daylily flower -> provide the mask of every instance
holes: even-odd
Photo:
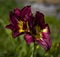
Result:
[[[17,8],[16,9],[15,8],[13,12],[11,11],[9,15],[10,19],[10,24],[5,27],[8,28],[12,30],[12,35],[13,37],[17,37],[18,36],[26,31],[28,31],[27,28],[28,30],[27,26],[28,26],[27,22],[28,24],[27,20],[29,19],[26,17],[31,15],[31,7],[29,6],[27,6],[22,9],[21,10]]]
[[[40,38],[36,38],[36,42],[43,47],[46,51],[50,49],[51,47],[51,38],[50,38],[48,26],[46,26],[40,33]]]
[[[33,42],[35,42],[40,45],[46,50],[49,50],[51,48],[51,44],[50,31],[48,24],[45,23],[44,19],[44,15],[38,11],[36,11],[35,17],[31,11],[31,7],[29,6],[27,6],[22,9],[21,10],[16,8],[16,10],[15,8],[13,12],[10,12],[9,16],[10,18],[10,24],[6,26],[8,28],[12,30],[12,36],[15,37],[20,36],[18,35],[24,34],[24,38],[27,44],[29,44]]]
[[[45,24],[44,17],[45,16],[41,13],[37,11],[35,16],[29,18],[32,18],[30,20],[32,21],[29,21],[29,25],[31,33],[31,35],[29,34],[25,34],[25,36],[24,37],[27,43],[30,44],[30,43],[35,41],[36,42],[43,47],[46,51],[50,49],[51,48],[51,44],[50,31],[48,24]]]

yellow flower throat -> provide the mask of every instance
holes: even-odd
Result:
[[[18,23],[19,30],[20,34],[21,32],[25,32],[27,30],[29,30],[28,22],[26,22],[27,27],[26,30],[23,29],[24,22],[20,20]]]

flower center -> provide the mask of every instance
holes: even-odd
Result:
[[[35,35],[36,40],[42,39],[42,33],[40,31],[39,35]]]
[[[23,27],[23,21],[19,20],[21,21],[18,22],[19,32],[24,32]]]
[[[35,35],[36,40],[37,40],[41,39],[42,41],[43,34],[42,36],[42,32],[45,33],[49,32],[48,31],[48,28],[46,27],[47,28],[42,29],[44,30],[38,31],[40,29],[36,29],[37,31],[37,35]]]
[[[42,38],[42,36],[41,31],[39,26],[38,25],[34,28],[36,29],[36,33],[35,38],[38,40]]]
[[[22,32],[27,32],[28,31],[29,33],[29,29],[28,22],[25,22],[20,20],[18,23],[19,30],[20,34]],[[26,27],[26,29],[23,28]],[[26,24],[25,26],[23,25]]]

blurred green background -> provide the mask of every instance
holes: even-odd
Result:
[[[9,11],[10,11],[17,7],[18,8],[23,8],[24,4],[25,6],[26,1],[24,0],[25,2],[25,3],[22,1],[21,0],[19,4],[17,1],[18,0],[14,1],[16,0],[0,0],[0,57],[34,57],[32,56],[33,48],[33,44],[30,45],[30,46],[26,44],[25,39],[24,41],[23,35],[22,35],[17,38],[16,39],[12,38],[11,31],[10,30],[5,28],[6,25],[9,24]],[[40,45],[38,49],[37,47],[35,53],[36,51],[36,57],[60,57],[60,19],[57,19],[56,16],[51,16],[45,15],[45,19],[46,23],[48,23],[50,27],[51,33],[51,35],[50,35],[52,39],[52,45],[51,49],[47,52],[46,53],[42,47]]]

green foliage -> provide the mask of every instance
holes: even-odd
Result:
[[[33,51],[34,47],[32,46],[34,46],[33,43],[29,45],[27,45],[23,37],[25,35],[22,35],[17,38],[16,39],[12,38],[11,33],[12,32],[4,27],[9,23],[8,20],[8,15],[9,11],[16,7],[17,5],[15,1],[13,0],[14,1],[10,0],[5,0],[7,1],[0,1],[0,57],[32,57],[33,53]],[[43,48],[40,46],[37,48],[36,49],[35,53],[36,51],[36,57],[60,57],[60,20],[58,20],[54,17],[45,17],[46,24],[47,23],[48,23],[50,27],[51,31],[52,47],[48,52],[45,52]]]

